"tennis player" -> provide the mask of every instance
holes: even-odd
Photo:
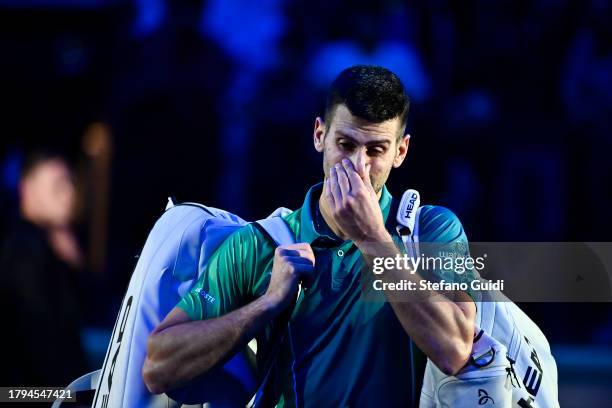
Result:
[[[468,360],[473,338],[475,307],[471,294],[462,292],[451,301],[437,301],[438,294],[414,291],[414,301],[406,301],[406,293],[385,292],[383,302],[367,301],[363,290],[364,274],[373,274],[370,262],[373,257],[393,257],[404,252],[396,221],[397,203],[385,186],[391,170],[400,166],[406,157],[410,138],[405,132],[409,101],[402,83],[393,72],[378,66],[355,66],[342,71],[330,87],[324,118],[316,117],[313,134],[314,148],[323,155],[324,181],[310,188],[301,207],[285,218],[299,243],[279,247],[252,225],[245,226],[229,237],[213,255],[204,274],[196,286],[170,313],[149,338],[147,359],[143,368],[144,381],[152,393],[162,393],[181,385],[227,360],[255,337],[258,341],[258,364],[275,366],[265,385],[268,404],[283,407],[398,407],[417,406],[425,354],[446,374],[457,373]],[[467,239],[460,222],[450,210],[436,206],[423,206],[420,215],[420,236],[422,241],[467,245]],[[280,320],[284,310],[291,311],[287,334],[279,345],[275,340],[274,324]],[[419,276],[399,269],[391,269],[375,277],[390,282]],[[294,305],[300,281],[305,288]]]

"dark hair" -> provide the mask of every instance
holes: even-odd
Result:
[[[409,100],[402,82],[394,73],[387,69],[379,66],[357,65],[344,69],[332,83],[328,93],[325,114],[325,122],[330,123],[336,106],[343,103],[353,115],[374,123],[378,123],[400,117],[401,129],[405,129],[409,108]]]
[[[64,162],[68,167],[71,167],[66,157],[61,153],[57,151],[50,149],[41,149],[39,150],[34,150],[27,153],[22,163],[20,171],[20,178],[22,179],[26,177],[41,164],[50,161],[54,161],[56,160]]]

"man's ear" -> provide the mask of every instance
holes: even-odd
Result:
[[[313,135],[313,140],[315,149],[321,154],[324,150],[324,142],[325,130],[326,130],[324,121],[321,117],[317,117],[315,120]]]
[[[409,145],[410,138],[410,134],[405,134],[402,138],[398,145],[397,149],[397,153],[393,163],[393,168],[398,168],[403,162],[407,154]]]

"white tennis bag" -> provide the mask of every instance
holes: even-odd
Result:
[[[465,408],[485,406],[509,408],[548,408],[559,407],[558,398],[557,369],[548,341],[537,325],[514,303],[499,291],[483,291],[481,301],[477,302],[477,313],[474,342],[470,362],[455,376],[446,376],[428,358],[421,395],[420,408],[442,407]],[[407,190],[403,195],[397,217],[400,225],[408,228],[409,234],[403,235],[404,244],[409,254],[419,254],[419,232],[420,196],[416,190]]]
[[[496,301],[480,302],[476,323],[487,329],[477,327],[470,362],[455,376],[446,376],[429,359],[426,368],[420,403],[420,407],[464,407],[491,406],[508,408],[547,407],[558,407],[557,368],[546,338],[539,329],[517,305],[507,300],[496,299]]]
[[[96,390],[92,407],[97,408],[135,407],[139,408],[198,407],[228,407],[245,406],[258,389],[253,352],[248,348],[224,365],[199,378],[192,383],[168,394],[154,395],[146,389],[141,372],[146,355],[147,338],[151,332],[180,300],[195,284],[203,271],[210,256],[229,235],[247,223],[242,218],[222,210],[193,203],[175,204],[169,199],[168,206],[151,231],[141,253],[124,298],[115,324],[102,368],[79,378],[66,388],[72,391]],[[286,223],[280,217],[290,213],[289,209],[280,208],[267,218],[257,222],[277,244],[294,242],[294,238]],[[56,400],[52,407],[59,407],[63,400]]]

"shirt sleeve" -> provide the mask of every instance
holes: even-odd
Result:
[[[250,291],[249,285],[252,280],[250,274],[255,270],[256,258],[256,247],[257,243],[251,226],[247,225],[230,235],[211,256],[204,271],[195,285],[181,300],[177,306],[184,310],[192,320],[200,320],[221,316],[242,306],[247,303],[247,295]]]
[[[471,282],[476,279],[478,275],[474,269],[473,263],[470,259],[469,243],[466,234],[458,217],[450,210],[444,207],[427,205],[422,207],[419,218],[419,248],[422,258],[420,272],[423,278],[438,282],[442,280],[448,283],[464,283],[463,287],[467,287],[466,292],[476,302],[477,294],[471,287]]]

